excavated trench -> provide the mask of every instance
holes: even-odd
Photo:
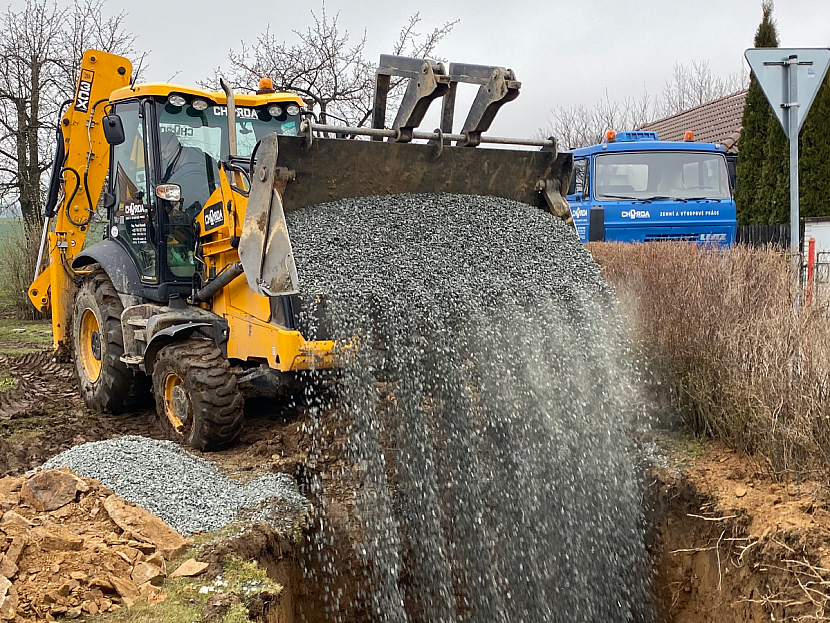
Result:
[[[648,510],[647,546],[654,576],[647,619],[661,623],[735,623],[749,621],[823,621],[830,612],[830,568],[830,514],[809,483],[779,485],[755,473],[752,478],[723,476],[738,463],[742,472],[751,462],[718,446],[694,467],[650,469],[644,504]],[[359,562],[353,552],[356,523],[346,495],[341,495],[328,530],[330,548],[338,554],[325,559],[335,561],[341,583],[323,587],[312,578],[314,559],[308,553],[319,546],[314,531],[307,531],[302,541],[279,535],[262,524],[200,556],[206,562],[218,562],[230,554],[257,560],[272,580],[285,588],[277,598],[251,607],[252,620],[280,623],[326,623],[339,617],[329,609],[330,591],[340,591],[342,603],[359,597]],[[747,481],[749,493],[742,493]]]

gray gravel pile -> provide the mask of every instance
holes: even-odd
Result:
[[[367,297],[419,296],[426,292],[464,294],[474,299],[500,291],[512,296],[540,298],[571,292],[580,296],[592,297],[608,291],[591,256],[579,243],[573,228],[539,208],[500,198],[471,196],[422,194],[346,199],[289,213],[287,219],[303,293],[334,296],[357,294]]]
[[[44,468],[68,467],[83,477],[94,478],[119,495],[156,515],[181,534],[218,529],[240,516],[280,523],[288,516],[295,517],[305,509],[305,500],[297,491],[294,481],[287,474],[268,474],[244,485],[220,472],[215,464],[190,454],[175,443],[136,436],[125,437],[78,445],[52,458],[44,464]],[[270,515],[265,511],[276,506],[284,511],[280,517]]]
[[[312,483],[312,491],[354,491],[353,556],[331,547],[338,539],[327,527],[328,517],[314,522],[316,543],[307,551],[308,575],[327,597],[331,620],[451,623],[627,622],[648,620],[649,568],[644,542],[640,484],[628,446],[627,432],[638,405],[623,324],[598,268],[569,226],[539,208],[500,199],[451,195],[403,195],[338,201],[297,211],[287,216],[312,336],[359,339],[338,378],[338,420],[314,418],[310,459],[328,454],[327,439],[345,439],[348,468],[328,482]],[[342,501],[324,497],[315,509],[342,508]],[[353,592],[340,590],[343,582],[356,583]],[[324,314],[314,314],[320,300],[324,301]]]

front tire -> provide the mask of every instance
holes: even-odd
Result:
[[[164,347],[158,353],[153,368],[153,384],[156,401],[156,410],[162,426],[172,440],[202,451],[212,451],[224,449],[233,444],[240,434],[243,415],[244,398],[237,386],[236,376],[231,372],[228,361],[211,341],[203,339],[187,339]]]
[[[135,375],[120,359],[124,353],[121,322],[120,318],[123,307],[116,291],[106,272],[99,268],[88,274],[76,294],[74,306],[72,339],[75,370],[82,396],[87,407],[96,411],[117,414],[124,412],[135,381]]]

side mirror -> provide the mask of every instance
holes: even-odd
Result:
[[[103,192],[102,197],[103,205],[105,209],[110,210],[116,205],[116,199],[114,195],[107,192]]]
[[[116,114],[105,115],[103,119],[103,129],[107,142],[113,146],[122,144],[125,140],[125,135],[121,118]]]
[[[181,190],[180,186],[176,184],[161,184],[156,187],[155,195],[159,198],[171,202],[174,208],[180,208],[182,203]]]

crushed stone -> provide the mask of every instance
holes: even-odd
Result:
[[[159,517],[175,530],[184,535],[218,529],[244,515],[249,519],[278,522],[288,516],[295,517],[305,509],[306,501],[298,492],[292,478],[286,474],[267,474],[244,485],[222,473],[214,463],[191,454],[175,443],[136,436],[127,436],[76,446],[48,460],[42,468],[68,467],[83,477],[96,479],[122,497]],[[267,511],[277,506],[284,512],[277,514]],[[284,529],[285,525],[274,525],[278,529]]]

